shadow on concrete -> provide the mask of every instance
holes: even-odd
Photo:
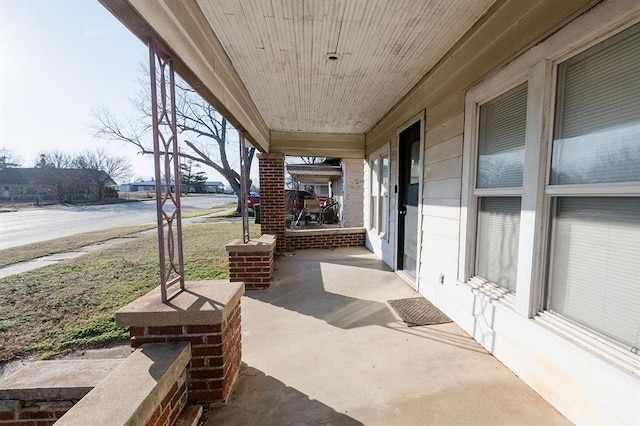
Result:
[[[414,336],[430,340],[431,341],[444,344],[480,354],[490,355],[487,351],[480,347],[478,345],[471,337],[465,334],[461,334],[447,331],[443,329],[442,325],[429,325],[425,326],[421,326],[401,328],[393,327],[393,331],[404,333],[410,336]]]
[[[377,326],[466,350],[481,353],[487,353],[465,334],[450,333],[437,326],[406,327],[386,302],[387,296],[384,302],[353,296],[362,295],[368,296],[379,291],[384,295],[393,294],[392,290],[386,293],[385,288],[405,285],[389,267],[363,248],[362,250],[347,249],[327,250],[303,250],[278,259],[275,265],[274,287],[259,291],[247,291],[244,296],[321,320],[331,325],[345,330],[371,326]]]
[[[350,329],[375,325],[383,326],[396,320],[387,305],[383,303],[355,298],[325,291],[305,285],[296,285],[290,283],[269,291],[255,292],[246,292],[246,296],[254,299],[319,319],[333,326],[344,329]]]
[[[243,362],[241,366],[239,376],[226,405],[221,407],[211,407],[206,414],[207,418],[206,425],[284,425],[288,424],[305,425],[331,424],[336,425],[355,426],[364,424],[343,413],[336,412],[333,408],[322,403],[297,390],[253,367],[249,366]]]
[[[331,251],[325,251],[326,257],[314,259],[300,255],[278,260],[275,265],[276,273],[273,287],[267,290],[257,291],[248,291],[245,296],[322,320],[329,324],[342,329],[350,329],[375,325],[383,326],[398,321],[388,305],[377,301],[354,297],[330,291],[330,281],[341,275],[355,290],[362,284],[370,285],[367,275],[383,272],[393,274],[382,262],[361,256],[346,255],[340,259],[330,255]],[[331,271],[326,270],[327,266],[331,266]]]

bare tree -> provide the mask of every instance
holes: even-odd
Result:
[[[60,169],[65,168],[72,168],[73,159],[72,155],[55,149],[48,151],[39,153],[37,158],[34,162],[37,168],[42,168],[47,167]]]
[[[99,200],[103,200],[105,193],[105,188],[114,181],[129,175],[131,168],[129,161],[124,157],[111,154],[103,149],[85,151],[81,153],[73,155],[57,150],[53,150],[40,153],[39,158],[36,162],[36,167],[40,169],[33,179],[32,185],[42,188],[49,186],[55,187],[60,200],[70,202],[81,194],[90,194]]]
[[[131,173],[131,165],[127,158],[125,157],[112,154],[103,149],[98,149],[96,150],[84,151],[73,158],[72,164],[74,167],[93,170],[100,170],[105,172],[109,177],[115,181],[121,180],[127,178]]]
[[[5,147],[0,147],[0,170],[7,168],[16,168],[21,166],[19,157],[15,153],[9,149]]]
[[[230,145],[230,134],[235,131],[225,118],[183,81],[178,80],[176,87],[177,128],[182,137],[183,144],[179,153],[180,157],[212,168],[225,178],[238,197],[238,209],[240,205],[240,176],[239,165],[234,165],[227,155],[227,149]],[[91,127],[95,137],[134,144],[142,155],[153,155],[153,150],[150,139],[151,127],[151,108],[147,83],[140,81],[141,89],[132,101],[142,116],[125,122],[119,120],[107,107],[94,112],[95,124]],[[248,188],[250,187],[249,172],[255,153],[255,148],[246,149]]]

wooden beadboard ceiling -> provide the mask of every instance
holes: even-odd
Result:
[[[484,13],[495,0],[196,0],[227,52],[269,128],[284,131],[347,133],[365,133],[411,89],[418,81]],[[342,58],[330,62],[325,56],[335,52]]]

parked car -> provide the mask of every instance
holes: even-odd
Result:
[[[255,205],[260,203],[260,198],[259,193],[254,192],[250,192],[248,196],[247,197],[247,207],[248,211],[253,213],[254,211],[254,207]]]

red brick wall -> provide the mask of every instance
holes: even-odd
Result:
[[[189,403],[225,402],[237,375],[241,360],[241,326],[240,303],[239,301],[222,324],[191,325],[156,327],[130,327],[131,347],[136,348],[144,343],[161,342],[186,341],[191,342],[192,359],[187,368],[187,390]]]
[[[258,154],[259,164],[260,196],[260,211],[261,233],[275,235],[277,240],[278,251],[284,248],[284,240],[286,228],[286,206],[284,189],[285,185],[284,154],[269,153],[271,154]]]
[[[365,233],[364,229],[357,229],[352,232],[346,233],[342,232],[330,233],[330,231],[325,231],[321,234],[305,234],[297,235],[294,233],[288,233],[286,237],[286,250],[289,251],[304,249],[330,249],[344,247],[356,247],[365,245]]]
[[[187,399],[186,376],[186,371],[185,371],[164,397],[151,416],[146,422],[146,426],[168,426],[173,425],[180,414],[186,405]]]
[[[273,275],[274,251],[252,252],[229,252],[229,281],[234,282],[244,281],[245,285],[245,289],[261,289],[268,288],[271,284]]]
[[[77,401],[37,401],[15,400],[2,400],[0,403],[0,425],[5,426],[13,425],[18,426],[36,425],[41,426],[48,426],[53,424],[69,410]]]

